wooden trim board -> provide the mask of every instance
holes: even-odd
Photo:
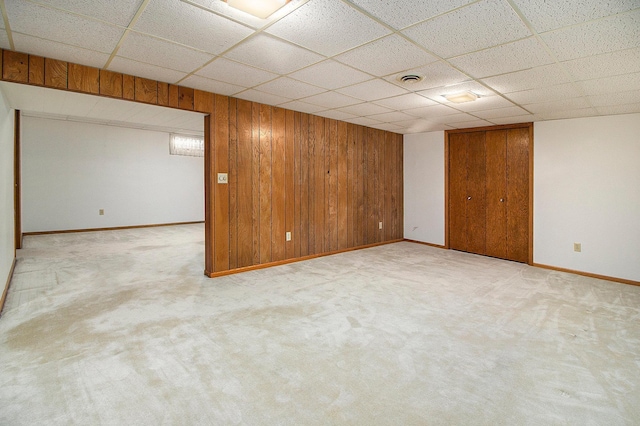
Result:
[[[180,222],[172,223],[156,224],[142,225],[124,226],[118,227],[96,228],[65,230],[44,231],[38,232],[26,232],[22,234],[25,236],[32,236],[41,235],[58,234],[73,233],[94,232],[120,230],[133,229],[144,228],[159,227],[174,226],[194,224],[204,223],[204,221],[192,221],[190,222]]]
[[[448,249],[445,245],[441,245],[432,243],[424,242],[405,238],[403,241],[417,244],[426,245],[432,247],[443,249]]]
[[[629,280],[622,278],[608,276],[570,269],[535,263],[532,263],[531,266],[537,267],[550,270],[575,274],[592,278],[600,279],[620,283],[637,286],[640,286],[640,281]]]
[[[292,263],[328,256],[358,250],[400,242],[404,242],[404,239],[397,239],[393,240],[369,244],[361,246],[326,252],[277,261],[253,265],[252,266],[242,267],[230,270],[215,272],[204,271],[204,275],[212,278],[230,275],[238,273],[262,269]]]
[[[0,314],[1,316],[5,303],[6,299],[13,275],[17,261],[18,260],[14,257],[4,288],[2,295],[0,299]]]

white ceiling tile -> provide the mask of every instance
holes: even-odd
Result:
[[[149,3],[133,29],[141,32],[157,36],[198,49],[216,54],[220,54],[254,32],[252,29],[184,2],[172,0],[154,0]]]
[[[556,56],[557,60],[563,61],[640,46],[640,8],[635,11],[621,15],[614,16],[572,27],[542,34],[542,38]]]
[[[483,0],[402,31],[408,36],[429,50],[445,58],[449,58],[530,36],[530,32],[512,8],[504,0]]]
[[[314,0],[306,3],[268,28],[267,32],[324,55],[331,56],[391,33],[388,29],[345,3],[333,0]]]
[[[496,119],[510,117],[525,115],[528,115],[527,111],[517,106],[509,106],[511,107],[492,109],[487,109],[479,111],[475,111],[474,114],[480,118],[493,121]]]
[[[478,118],[466,113],[457,112],[457,113],[449,115],[443,116],[431,116],[428,114],[421,116],[428,121],[435,123],[445,124],[453,126],[457,123],[467,122],[471,121],[478,120]]]
[[[484,83],[501,93],[505,93],[525,90],[571,82],[569,78],[558,64],[552,64],[501,75],[482,79]]]
[[[97,52],[52,41],[42,39],[14,32],[13,33],[13,38],[16,50],[23,52],[28,52],[32,54],[94,67],[98,68],[102,68],[106,63],[109,58],[109,54]]]
[[[345,65],[332,60],[326,60],[290,74],[289,77],[331,90],[361,82],[372,79],[370,75]]]
[[[291,101],[292,99],[270,94],[253,89],[250,89],[243,92],[236,94],[235,97],[251,101],[265,104],[274,106],[287,103]]]
[[[368,81],[336,90],[336,92],[366,101],[371,101],[403,94],[407,94],[407,90],[401,88],[397,86],[380,79],[376,79]]]
[[[337,120],[341,120],[343,121],[347,119],[351,119],[356,118],[356,116],[342,111],[334,110],[325,110],[327,111],[323,111],[315,113],[315,115],[316,115]]]
[[[339,110],[356,116],[363,116],[375,114],[380,114],[390,112],[392,112],[392,109],[386,108],[372,103],[363,103],[339,108]]]
[[[493,118],[488,120],[497,125],[501,125],[512,124],[532,122],[535,121],[535,116],[531,114],[524,115],[520,115],[511,117],[503,117]]]
[[[369,127],[392,132],[398,132],[402,131],[402,127],[397,125],[393,123],[383,123],[381,124],[374,124],[370,126],[367,127]]]
[[[375,104],[381,105],[395,110],[399,110],[422,107],[431,105],[435,105],[437,103],[425,97],[415,93],[410,93],[402,95],[389,98],[376,100]]]
[[[190,72],[203,65],[210,60],[213,59],[213,55],[207,54],[176,44],[145,35],[134,32],[130,32],[122,44],[118,52],[118,56],[162,67],[172,66],[179,71]]]
[[[438,60],[436,58],[405,39],[397,35],[392,35],[357,48],[336,57],[334,59],[379,77],[428,64]]]
[[[401,29],[424,20],[434,17],[459,7],[473,2],[475,0],[450,0],[428,1],[402,0],[391,1],[369,0],[350,0],[350,1],[389,25],[397,29]]]
[[[321,88],[297,81],[287,77],[281,77],[277,79],[257,86],[255,89],[268,93],[293,99],[297,99],[307,97],[327,91]]]
[[[233,20],[250,26],[254,28],[260,28],[271,21],[271,17],[268,19],[261,19],[253,16],[247,13],[234,8],[228,5],[226,1],[214,0],[188,0],[202,8]],[[295,2],[290,2],[285,8]]]
[[[385,77],[386,80],[397,84],[401,84],[409,90],[416,91],[437,87],[447,86],[464,82],[471,79],[445,62],[438,61],[425,66],[408,70]],[[424,77],[422,81],[408,84],[398,83],[398,77],[410,74],[418,75]]]
[[[623,74],[640,72],[640,48],[633,48],[625,50],[596,55],[564,62],[562,64],[578,81],[583,80],[587,80],[618,75]]]
[[[326,92],[321,94],[315,95],[304,99],[304,102],[306,102],[325,107],[327,109],[344,107],[345,106],[361,103],[361,101],[357,99],[338,93],[334,92]]]
[[[640,113],[640,102],[635,104],[628,104],[624,105],[608,106],[598,107],[597,109],[600,114],[605,115],[627,114],[632,113]]]
[[[200,70],[196,74],[200,76],[205,77],[239,86],[252,87],[273,79],[277,78],[278,74],[272,73],[222,58],[217,58],[211,63]]]
[[[40,38],[59,42],[105,53],[111,53],[116,46],[124,32],[124,29],[91,19],[82,17],[46,7],[23,1],[10,1],[5,3],[8,17],[12,31],[30,35]]]
[[[483,86],[479,83],[474,81],[466,82],[443,87],[434,88],[417,92],[421,95],[441,103],[445,103],[454,106],[456,105],[448,101],[443,95],[455,94],[470,91],[482,97],[494,96],[496,94],[494,91]]]
[[[577,87],[573,83],[560,84],[562,85],[550,86],[505,94],[506,97],[519,104],[527,104],[544,102],[558,100],[574,98],[582,96]]]
[[[413,116],[423,118],[435,117],[439,117],[451,115],[460,113],[459,111],[452,108],[448,106],[438,104],[438,105],[416,108],[404,110],[404,112]]]
[[[570,99],[524,105],[522,106],[536,115],[554,113],[572,110],[585,109],[590,107],[586,99],[582,98],[574,98]]]
[[[597,108],[601,107],[621,105],[632,104],[640,103],[640,90],[631,90],[617,93],[613,93],[594,96],[587,96],[592,105]]]
[[[376,114],[368,116],[369,118],[383,122],[390,122],[405,121],[413,119],[414,117],[404,113],[396,111],[391,112],[380,114]]]
[[[565,119],[595,116],[599,113],[593,108],[581,108],[579,109],[568,109],[553,111],[543,112],[535,114],[536,120],[534,121],[539,121],[540,119],[545,120]]]
[[[534,27],[537,32],[544,32],[562,27],[581,23],[638,8],[639,4],[637,0],[617,0],[613,1],[593,0],[575,0],[567,1],[557,0],[553,1],[543,0],[513,0],[527,19]]]
[[[431,131],[444,130],[452,128],[439,123],[434,123],[426,120],[415,118],[410,120],[397,122],[393,123],[402,127],[404,133],[415,133]],[[446,129],[442,127],[445,126]]]
[[[143,0],[120,0],[98,1],[93,2],[85,0],[35,0],[39,3],[47,5],[75,13],[92,17],[122,26],[127,27],[143,2]]]
[[[115,57],[110,64],[108,70],[156,80],[169,83],[175,83],[186,76],[186,73],[139,62],[125,58],[119,57]]]
[[[7,32],[3,29],[1,30],[0,31],[0,48],[8,50],[12,49],[11,48]]]
[[[299,47],[263,34],[258,34],[235,48],[225,55],[228,58],[272,72],[280,74],[286,74],[300,69],[319,61],[324,57]]]
[[[481,120],[475,119],[477,120],[472,120],[470,121],[453,123],[452,125],[453,127],[459,129],[470,128],[479,127],[490,126],[493,124],[490,122],[485,120]]]
[[[512,107],[515,105],[506,99],[500,96],[495,95],[491,96],[480,97],[474,101],[456,104],[449,104],[453,107],[461,111],[468,112],[474,112],[488,109],[501,108]]]
[[[191,75],[180,82],[180,85],[219,94],[229,96],[247,89],[247,88],[222,82],[195,75]]]
[[[382,124],[380,121],[376,120],[366,117],[355,117],[357,118],[345,119],[344,121],[355,124],[363,126],[369,126]]]
[[[284,108],[305,113],[312,114],[316,113],[325,109],[324,107],[315,105],[300,101],[293,101],[285,103],[278,105]]]
[[[640,89],[640,71],[639,73],[627,74],[616,76],[584,81],[577,83],[587,95],[595,95],[628,91]]]
[[[500,46],[451,59],[450,62],[461,69],[468,74],[477,78],[492,76],[535,67],[552,63],[553,59],[548,54],[542,45],[538,42],[536,38],[532,37],[527,39],[518,41]]]

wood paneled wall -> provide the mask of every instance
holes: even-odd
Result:
[[[111,97],[206,113],[205,121],[205,274],[212,276],[403,239],[403,204],[402,135],[165,83],[133,76],[6,50],[2,54],[2,80]],[[218,173],[228,173],[228,183],[218,183]],[[286,232],[291,232],[291,241],[286,241]]]

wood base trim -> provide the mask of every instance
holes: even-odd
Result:
[[[396,239],[378,243],[369,244],[361,246],[345,249],[310,255],[294,258],[278,261],[244,267],[224,271],[214,272],[204,271],[204,275],[212,278],[230,275],[238,273],[252,271],[292,263],[313,259],[326,256],[364,249],[389,244],[405,241],[402,239]]]
[[[119,227],[97,228],[66,230],[45,231],[37,232],[27,232],[23,233],[23,236],[45,235],[54,234],[74,233],[91,232],[109,231],[116,230],[122,230],[144,228],[158,227],[173,226],[183,225],[196,224],[204,223],[204,221],[194,221],[190,222],[181,222],[171,223],[157,224],[143,225],[123,226]]]
[[[631,285],[640,286],[640,281],[636,281],[620,278],[602,275],[581,271],[558,267],[543,264],[533,263],[530,265],[532,266],[550,270],[575,274],[588,277],[610,281]]]
[[[449,249],[444,245],[441,245],[432,243],[424,242],[405,238],[403,241],[413,243],[425,245],[437,248],[445,249]]]
[[[0,316],[2,313],[2,311],[4,307],[6,299],[15,268],[17,261],[15,257],[14,257],[5,285],[2,295],[0,299]]]

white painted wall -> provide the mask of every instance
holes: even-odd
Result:
[[[23,232],[81,229],[156,224],[204,220],[204,162],[202,157],[169,156],[169,133],[31,117],[22,117],[22,164]],[[105,214],[100,217],[98,209],[105,209]]]
[[[640,281],[640,114],[623,115],[540,122],[534,124],[534,262],[542,264],[633,280]],[[582,253],[573,252],[573,242],[582,243]]]
[[[404,238],[440,245],[444,245],[444,208],[445,203],[444,192],[445,183],[444,154],[444,131],[404,135]]]
[[[15,245],[14,232],[14,168],[13,164],[14,158],[14,111],[10,108],[1,91],[0,92],[0,296],[4,290],[4,286],[8,279],[14,256]]]

